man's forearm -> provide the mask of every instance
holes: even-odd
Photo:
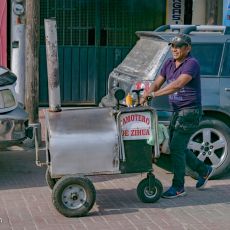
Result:
[[[181,88],[177,86],[179,85],[177,85],[172,83],[172,84],[165,86],[165,87],[158,90],[152,91],[153,93],[154,91],[154,96],[160,96],[172,94],[176,92]]]
[[[165,77],[164,79],[161,75],[159,76],[158,76],[154,82],[150,87],[148,91],[149,95],[151,92],[155,92],[159,90],[165,81]]]
[[[149,95],[151,92],[154,92],[160,89],[159,86],[158,86],[154,84],[152,85],[151,85],[148,91]]]
[[[149,93],[154,92],[154,97],[158,96],[169,95],[174,93],[178,91],[186,85],[192,78],[191,76],[185,74],[181,74],[178,79],[172,82],[166,86],[162,88],[158,88],[157,85],[158,84],[152,86],[152,88],[150,87]]]

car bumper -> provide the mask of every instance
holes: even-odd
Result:
[[[18,141],[22,140],[26,138],[26,131],[28,124],[28,115],[23,109],[18,106],[15,110],[2,114],[0,114],[0,143],[7,142],[11,142]]]

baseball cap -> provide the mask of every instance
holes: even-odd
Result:
[[[177,35],[171,39],[169,43],[168,44],[168,45],[172,45],[172,44],[178,47],[182,47],[184,45],[191,45],[191,39],[188,35],[184,34],[179,34]]]

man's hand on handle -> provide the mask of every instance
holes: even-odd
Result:
[[[149,101],[153,99],[154,97],[154,92],[144,91],[144,93],[142,97],[140,99],[140,103],[141,105],[145,105],[147,101]]]

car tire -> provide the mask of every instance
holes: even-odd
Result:
[[[199,130],[194,133],[191,137],[188,144],[188,149],[194,152],[195,155],[202,161],[209,165],[211,165],[215,168],[215,172],[213,174],[212,179],[218,178],[228,171],[230,167],[230,136],[229,127],[223,122],[214,118],[210,117],[204,117],[200,123]],[[187,167],[186,172],[187,174],[196,179],[198,178],[198,174]]]

